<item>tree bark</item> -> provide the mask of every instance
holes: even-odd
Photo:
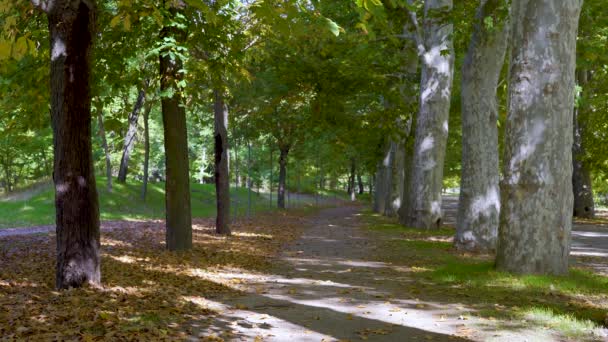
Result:
[[[512,0],[512,42],[509,78],[509,108],[506,134],[502,198],[496,266],[500,270],[528,274],[567,274],[568,268],[573,207],[572,176],[572,156],[573,134],[572,111],[574,104],[577,29],[582,0],[548,0],[544,1]]]
[[[362,177],[362,176],[359,172],[357,175],[357,180],[359,188],[359,195],[363,195],[365,192],[365,188],[364,183]]]
[[[173,89],[171,96],[163,96],[161,101],[164,130],[164,137],[166,172],[165,196],[166,204],[166,240],[167,248],[171,251],[177,251],[188,250],[192,248],[191,202],[190,197],[188,149],[186,119],[186,113],[181,100],[182,96],[177,85],[183,78],[183,62],[163,51],[160,56],[161,93],[165,93],[168,89]],[[161,40],[172,36],[178,42],[185,41],[185,33],[174,27],[164,27],[161,32]],[[175,17],[177,10],[172,7],[169,13]]]
[[[235,183],[235,187],[238,189],[240,186],[240,172],[239,168],[238,149],[238,140],[234,138],[234,146],[233,150],[234,154],[234,163]]]
[[[504,0],[482,0],[475,20],[474,31],[462,69],[462,158],[461,185],[457,221],[457,229],[454,243],[457,249],[478,252],[494,251],[496,247],[500,207],[498,140],[498,108],[497,89],[500,76],[504,63],[508,39],[508,3]],[[487,27],[486,18],[493,19],[492,27]]]
[[[573,154],[573,184],[574,206],[573,216],[583,218],[595,218],[595,210],[591,176],[590,172],[584,160],[585,153],[584,140],[583,138],[586,132],[586,126],[580,115],[580,110],[578,106],[573,110],[574,136],[574,142],[572,150]],[[580,70],[577,77],[579,85],[584,86],[587,82],[587,70]]]
[[[91,95],[90,84],[91,56],[95,26],[95,14],[94,1],[58,1],[47,11],[51,45],[51,111],[54,146],[54,169],[57,253],[56,274],[56,288],[63,289],[81,286],[85,284],[100,285],[101,280],[100,263],[100,249],[99,210],[92,155],[91,130]]]
[[[356,179],[356,160],[355,158],[351,158],[351,166],[349,182],[349,193],[351,201],[356,201],[356,183],[355,185]]]
[[[384,181],[383,188],[385,192],[385,209],[383,214],[386,216],[393,216],[395,213],[393,201],[394,188],[395,180],[395,167],[396,147],[396,143],[393,141],[391,141],[388,153],[388,159],[385,159],[384,164],[384,169],[385,175],[383,178]]]
[[[419,112],[417,117],[412,180],[411,188],[413,193],[412,211],[407,223],[412,227],[426,229],[432,229],[440,227],[442,220],[441,204],[442,198],[443,173],[448,132],[448,124],[452,86],[454,58],[453,37],[453,24],[446,22],[452,10],[452,0],[427,0],[425,3],[424,50],[421,54],[422,71],[421,76]]]
[[[106,168],[106,185],[108,192],[112,192],[112,174],[111,157],[108,145],[105,131],[104,127],[103,114],[103,104],[98,103],[96,108],[98,121],[99,131],[99,135],[101,138],[102,147],[104,151]]]
[[[414,143],[415,135],[410,124],[409,134],[405,141],[403,155],[404,153],[403,174],[403,193],[402,202],[398,213],[400,224],[407,225],[412,214],[412,203],[415,195],[412,191],[413,162],[414,154]]]
[[[145,100],[146,94],[146,86],[140,90],[134,107],[128,118],[129,124],[127,132],[124,143],[123,152],[121,159],[118,176],[116,181],[120,183],[125,183],[128,171],[128,165],[131,154],[135,144],[138,126],[139,113],[142,107]],[[148,83],[146,80],[146,84]]]
[[[280,168],[279,177],[278,200],[278,208],[285,209],[285,196],[286,186],[287,164],[290,147],[286,146],[280,146],[280,153],[279,164]]]
[[[152,107],[152,102],[148,100],[144,113],[144,157],[143,174],[142,195],[142,199],[145,203],[146,200],[149,176],[149,170],[150,148],[149,123],[149,117]]]
[[[387,163],[390,157],[390,153],[389,151],[382,161],[378,162],[376,174],[375,184],[374,201],[374,211],[380,214],[384,214],[386,206],[386,193],[385,188],[386,168],[385,164]]]
[[[215,173],[216,195],[217,214],[216,221],[216,232],[219,234],[231,235],[231,231],[229,226],[230,222],[230,189],[229,166],[228,126],[228,109],[224,101],[221,90],[214,90],[214,103],[215,131],[214,135],[215,145]]]

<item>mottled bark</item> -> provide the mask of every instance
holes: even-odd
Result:
[[[443,173],[448,132],[448,124],[452,86],[454,58],[453,37],[453,25],[448,20],[453,7],[452,0],[426,0],[424,9],[425,17],[422,37],[419,44],[422,65],[420,90],[419,111],[417,116],[411,188],[413,195],[411,213],[407,221],[408,226],[425,229],[439,228],[443,219],[441,210]]]
[[[57,1],[47,12],[50,35],[51,59],[51,112],[54,146],[54,169],[57,253],[56,274],[56,288],[63,289],[81,286],[85,284],[100,285],[101,280],[100,267],[100,240],[98,200],[93,165],[91,135],[91,98],[90,83],[91,55],[95,26],[95,10],[93,1]]]
[[[147,194],[149,175],[150,139],[149,132],[149,117],[152,107],[152,102],[148,101],[145,109],[143,118],[144,122],[144,158],[143,173],[142,196],[142,200],[145,202]]]
[[[462,161],[461,184],[457,221],[457,228],[454,244],[457,249],[480,252],[495,251],[497,240],[500,206],[498,140],[498,108],[497,89],[500,76],[504,63],[508,39],[508,4],[506,0],[482,0],[475,21],[473,35],[463,64],[461,93],[462,109]],[[486,22],[487,18],[493,19],[492,27],[488,26]]]
[[[164,130],[164,137],[166,172],[165,196],[166,204],[166,238],[167,248],[171,251],[177,251],[188,250],[192,248],[192,234],[189,168],[186,117],[185,109],[182,103],[182,95],[177,85],[182,79],[183,62],[163,51],[160,56],[161,93],[165,93],[169,89],[173,89],[172,96],[163,96],[161,101]],[[185,33],[174,27],[164,27],[161,32],[161,39],[171,37],[180,42],[185,40]],[[176,16],[177,11],[173,7],[169,13]]]
[[[223,97],[221,90],[214,90],[214,111],[215,123],[214,127],[215,155],[215,173],[216,197],[217,210],[216,225],[216,232],[219,234],[231,235],[230,224],[230,189],[229,166],[228,126],[228,109]]]
[[[582,0],[548,0],[544,1],[512,0],[511,42],[508,103],[509,107],[506,134],[504,166],[504,179],[502,185],[502,203],[496,265],[499,270],[528,274],[566,274],[568,270],[573,206],[572,179],[572,154],[573,134],[572,111],[574,104],[577,29]]]
[[[286,184],[287,168],[288,156],[290,148],[289,146],[280,146],[280,153],[279,164],[280,168],[279,173],[279,184],[277,198],[278,208],[285,209],[285,198]]]
[[[415,135],[412,129],[406,139],[404,145],[403,158],[403,191],[402,202],[398,212],[399,220],[403,225],[407,225],[412,214],[412,203],[415,195],[412,191],[413,160],[414,154],[414,141]]]
[[[98,133],[101,139],[102,147],[104,151],[105,158],[106,172],[106,185],[108,192],[112,192],[112,174],[111,157],[107,141],[106,134],[104,127],[103,114],[103,104],[98,102],[96,109],[97,113],[98,125],[98,129],[99,129]]]
[[[579,107],[575,107],[573,112],[574,134],[574,141],[572,150],[573,154],[573,177],[572,181],[573,185],[574,205],[573,216],[583,218],[595,218],[595,210],[591,176],[590,172],[584,160],[585,153],[584,136],[586,133],[586,126],[580,115]],[[587,82],[587,70],[580,70],[577,74],[578,82],[583,88]]]
[[[133,150],[136,140],[138,125],[139,114],[144,102],[146,94],[146,88],[142,88],[139,93],[135,104],[133,110],[130,114],[128,118],[129,126],[125,138],[119,171],[117,179],[117,182],[121,183],[125,183],[128,171],[128,167],[130,156]]]

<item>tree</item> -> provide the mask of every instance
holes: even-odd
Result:
[[[568,264],[573,206],[572,181],[572,152],[573,134],[572,111],[574,107],[577,29],[582,0],[550,0],[544,1],[512,0],[511,42],[509,80],[508,119],[506,129],[504,168],[504,180],[502,186],[502,203],[496,264],[498,269],[518,273],[563,274],[568,273]]]
[[[424,21],[423,30],[417,25],[414,12],[409,12],[417,28],[416,32],[417,44],[422,65],[420,91],[419,112],[417,116],[413,162],[414,167],[411,179],[411,189],[414,196],[411,204],[410,217],[406,221],[408,226],[427,229],[438,228],[442,221],[441,205],[442,201],[443,172],[448,131],[448,122],[450,106],[454,59],[453,42],[453,25],[447,21],[452,8],[452,0],[426,0],[424,7]]]
[[[183,78],[183,57],[184,48],[178,45],[187,37],[179,20],[183,18],[178,8],[172,7],[168,12],[168,19],[172,24],[163,28],[160,35],[162,47],[160,54],[161,99],[164,134],[166,169],[166,184],[165,189],[166,211],[166,236],[167,248],[172,251],[190,250],[192,246],[192,234],[190,188],[186,116],[185,110],[182,100],[181,82]]]
[[[216,223],[216,232],[220,234],[231,235],[230,225],[230,189],[229,166],[228,129],[228,109],[224,99],[223,91],[218,89],[214,91],[214,119],[215,171],[216,197],[217,212]]]
[[[96,10],[94,1],[71,1],[59,0],[52,3],[32,1],[34,5],[47,14],[51,44],[51,114],[54,143],[54,171],[57,243],[56,287],[62,289],[81,286],[85,284],[100,285],[101,280],[100,263],[100,247],[99,210],[92,155],[91,132],[91,93],[90,88],[91,52],[95,30],[95,14]]]
[[[593,218],[595,215],[595,209],[591,176],[590,171],[585,159],[586,155],[586,151],[584,143],[584,138],[587,134],[588,129],[585,120],[580,118],[580,113],[581,101],[578,101],[573,111],[573,120],[574,126],[573,137],[574,141],[572,149],[573,159],[573,176],[572,180],[574,200],[574,209],[573,214],[575,217],[588,218]],[[588,82],[589,72],[585,69],[577,71],[577,83],[581,88],[586,86]]]
[[[104,151],[105,158],[106,174],[106,185],[108,192],[112,192],[112,173],[111,156],[110,154],[106,136],[106,132],[104,127],[103,112],[103,105],[99,99],[96,107],[98,122],[98,133],[101,139],[102,147]]]
[[[473,251],[493,251],[496,244],[500,207],[498,134],[498,100],[496,91],[504,62],[508,38],[508,3],[503,0],[481,0],[474,25],[473,33],[462,71],[462,165],[460,195],[455,245],[458,249]]]
[[[125,183],[127,177],[129,160],[135,144],[138,126],[139,113],[143,106],[146,96],[146,92],[150,82],[146,80],[142,89],[140,89],[133,110],[129,115],[128,120],[128,129],[125,138],[122,156],[117,179],[118,183]]]

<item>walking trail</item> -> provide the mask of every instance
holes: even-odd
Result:
[[[323,210],[308,220],[308,229],[296,243],[288,247],[277,262],[272,275],[228,274],[223,276],[238,279],[238,289],[248,293],[245,297],[223,298],[219,301],[203,300],[200,304],[219,311],[220,315],[207,327],[199,327],[198,336],[227,336],[225,331],[231,331],[230,340],[241,341],[467,341],[551,341],[560,339],[547,329],[513,326],[508,322],[500,322],[468,316],[465,321],[462,315],[476,311],[459,303],[421,301],[407,290],[414,280],[410,278],[411,270],[404,267],[373,261],[383,251],[379,248],[383,242],[364,229],[358,218],[361,207],[340,207]]]
[[[470,314],[476,310],[464,304],[451,301],[420,299],[408,290],[414,285],[424,289],[425,284],[415,283],[410,268],[378,261],[382,255],[391,252],[382,249],[385,237],[368,232],[359,215],[366,208],[355,206],[344,206],[322,210],[304,220],[305,233],[294,243],[286,247],[268,274],[223,273],[214,276],[230,280],[234,288],[246,294],[241,296],[206,299],[192,298],[195,303],[220,312],[206,322],[196,322],[191,340],[216,336],[235,341],[454,341],[559,341],[560,337],[548,330],[537,327],[516,326],[511,322],[483,319]],[[586,253],[595,258],[608,257],[608,229],[602,225],[577,225],[574,234],[573,253]],[[17,235],[49,232],[53,227],[0,230],[0,236]],[[455,201],[448,198],[445,205],[447,225],[453,224]],[[113,229],[114,223],[104,223],[104,230]]]

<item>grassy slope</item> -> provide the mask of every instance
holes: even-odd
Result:
[[[106,178],[98,177],[97,182],[102,220],[139,219],[157,219],[164,218],[165,212],[164,205],[164,183],[149,183],[147,202],[141,201],[141,182],[130,181],[126,184],[114,184],[113,192],[109,193],[105,187]],[[8,202],[0,202],[0,228],[18,227],[53,224],[55,212],[54,207],[54,192],[50,186],[28,200]],[[216,211],[215,204],[215,186],[211,184],[191,184],[191,191],[192,213],[194,218],[205,218],[214,216]],[[232,196],[236,191],[237,209],[239,215],[245,215],[247,210],[248,189],[239,188],[238,190],[232,189]],[[269,202],[257,193],[252,193],[253,212],[268,210]],[[234,213],[234,201],[232,211]]]
[[[425,286],[424,290],[414,288],[409,290],[421,297],[430,296],[427,299],[458,303],[465,303],[477,309],[474,314],[491,319],[508,319],[528,325],[535,325],[554,330],[574,340],[594,340],[593,331],[606,323],[608,306],[608,278],[580,268],[572,268],[570,274],[564,277],[548,276],[519,276],[496,271],[492,257],[461,254],[453,249],[450,240],[454,233],[454,229],[446,228],[436,231],[422,231],[403,227],[392,220],[367,212],[365,217],[373,234],[381,234],[387,238],[385,249],[390,251],[384,261],[409,266],[412,270],[411,274],[417,281],[432,286]]]

